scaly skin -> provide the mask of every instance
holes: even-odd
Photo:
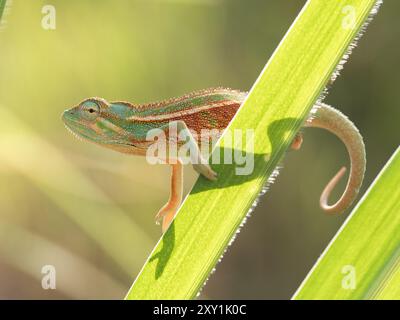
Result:
[[[194,92],[181,97],[148,104],[136,105],[126,102],[108,102],[101,98],[90,98],[84,100],[76,106],[64,112],[62,118],[68,129],[80,137],[105,147],[124,153],[144,156],[152,141],[146,141],[146,135],[149,130],[158,128],[167,132],[168,124],[172,122],[177,123],[179,129],[188,129],[199,134],[202,129],[217,129],[221,131],[227,127],[245,98],[247,93],[223,88],[215,88]],[[350,120],[337,110],[324,104],[319,104],[314,114],[305,123],[305,127],[317,127],[327,129],[339,137],[345,144],[350,156],[351,168],[349,179],[345,190],[341,198],[333,205],[328,205],[329,194],[344,174],[345,168],[341,169],[338,173],[328,184],[321,195],[320,202],[321,207],[328,213],[339,213],[349,207],[356,197],[362,182],[365,170],[365,150],[362,138],[357,129]],[[169,201],[156,215],[156,219],[163,219],[162,229],[163,233],[167,229],[178,209],[182,199],[182,165],[179,161],[172,164],[171,195]],[[193,164],[194,169],[212,181],[216,179],[216,173],[203,160],[199,154],[199,164]],[[299,149],[303,138],[299,134],[292,144],[292,149]],[[193,142],[198,149],[199,140],[195,140],[200,135],[195,135]],[[167,163],[171,159],[162,159]]]

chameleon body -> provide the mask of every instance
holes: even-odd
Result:
[[[228,125],[246,97],[246,93],[234,90],[222,88],[215,88],[194,92],[180,97],[153,103],[137,105],[122,101],[108,102],[101,98],[87,98],[74,107],[64,112],[62,118],[67,128],[79,137],[108,148],[124,153],[145,156],[148,148],[155,141],[147,141],[146,136],[151,129],[162,129],[168,134],[169,124],[176,123],[178,131],[185,130],[199,133],[203,129],[217,129],[216,132],[222,132]],[[333,205],[328,205],[328,198],[330,193],[345,172],[345,168],[341,169],[328,184],[321,195],[320,202],[322,208],[329,213],[341,212],[351,205],[357,194],[362,183],[365,170],[365,150],[362,138],[357,129],[350,120],[339,111],[324,104],[320,104],[306,122],[304,126],[324,128],[338,136],[345,144],[351,160],[351,170],[346,189],[341,198]],[[174,161],[171,165],[172,169],[171,188],[171,193],[169,201],[156,215],[156,219],[163,219],[162,230],[166,230],[176,213],[182,200],[182,190],[183,174],[181,161]],[[210,180],[216,180],[216,174],[198,152],[199,161],[192,165],[195,170]],[[299,133],[292,143],[292,149],[298,149],[303,141]],[[198,149],[200,135],[192,135],[192,144]],[[171,159],[162,159],[168,164]]]

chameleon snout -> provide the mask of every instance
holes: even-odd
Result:
[[[69,120],[73,120],[73,119],[75,115],[75,113],[73,109],[68,109],[66,110],[62,113],[61,117],[64,123],[65,122]]]

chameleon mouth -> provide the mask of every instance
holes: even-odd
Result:
[[[135,148],[140,148],[132,142],[123,141],[119,141],[114,139],[110,139],[110,138],[93,131],[94,130],[73,118],[70,110],[66,110],[62,115],[62,120],[66,129],[76,138],[79,140],[92,142],[103,145],[110,145],[130,147]],[[92,132],[94,134],[89,134]]]
[[[68,116],[68,111],[65,111],[62,116],[62,118],[64,125],[69,132],[75,137],[79,140],[92,140],[92,139],[87,133],[87,128],[83,124]]]
[[[131,147],[135,148],[139,148],[139,147],[132,143],[125,143],[118,141],[113,140],[103,141],[97,141],[97,140],[90,137],[84,133],[79,131],[77,128],[72,126],[67,123],[69,122],[64,122],[64,125],[67,130],[76,138],[81,141],[89,141],[105,145],[117,145]]]
[[[62,120],[67,130],[75,137],[79,140],[83,140],[96,141],[95,136],[91,136],[89,131],[92,130],[89,128],[84,124],[77,120],[73,117],[73,112],[70,110],[66,110],[62,115]]]
[[[64,124],[65,128],[76,138],[79,140],[83,141],[84,140],[83,137],[78,134],[73,130],[65,123]]]

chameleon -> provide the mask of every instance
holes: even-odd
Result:
[[[142,104],[134,104],[123,101],[109,102],[102,98],[93,97],[85,99],[75,106],[63,112],[62,119],[66,127],[77,137],[119,152],[133,155],[146,156],[146,152],[154,142],[146,139],[147,133],[153,129],[158,129],[168,133],[170,123],[176,124],[175,136],[183,130],[188,133],[190,142],[196,151],[197,161],[192,162],[193,168],[200,174],[210,180],[217,180],[217,175],[203,158],[199,149],[200,140],[189,132],[198,132],[202,129],[219,129],[215,132],[222,132],[229,124],[246,98],[246,92],[224,88],[211,88],[190,93],[177,98],[168,99],[158,102]],[[312,114],[308,117],[303,126],[326,129],[335,135],[345,144],[350,160],[350,172],[346,187],[340,199],[332,205],[328,204],[329,195],[340,179],[344,176],[346,168],[342,167],[326,186],[323,191],[320,198],[320,207],[329,214],[340,213],[347,209],[356,198],[363,181],[366,165],[365,148],[362,136],[352,122],[342,113],[336,109],[324,103],[317,103]],[[177,159],[170,159],[166,157],[163,161],[171,166],[171,183],[169,200],[159,211],[156,216],[156,221],[162,220],[162,232],[165,232],[175,216],[182,201],[183,189],[183,163]],[[291,148],[295,150],[299,149],[303,141],[302,134],[298,133],[291,144]]]

